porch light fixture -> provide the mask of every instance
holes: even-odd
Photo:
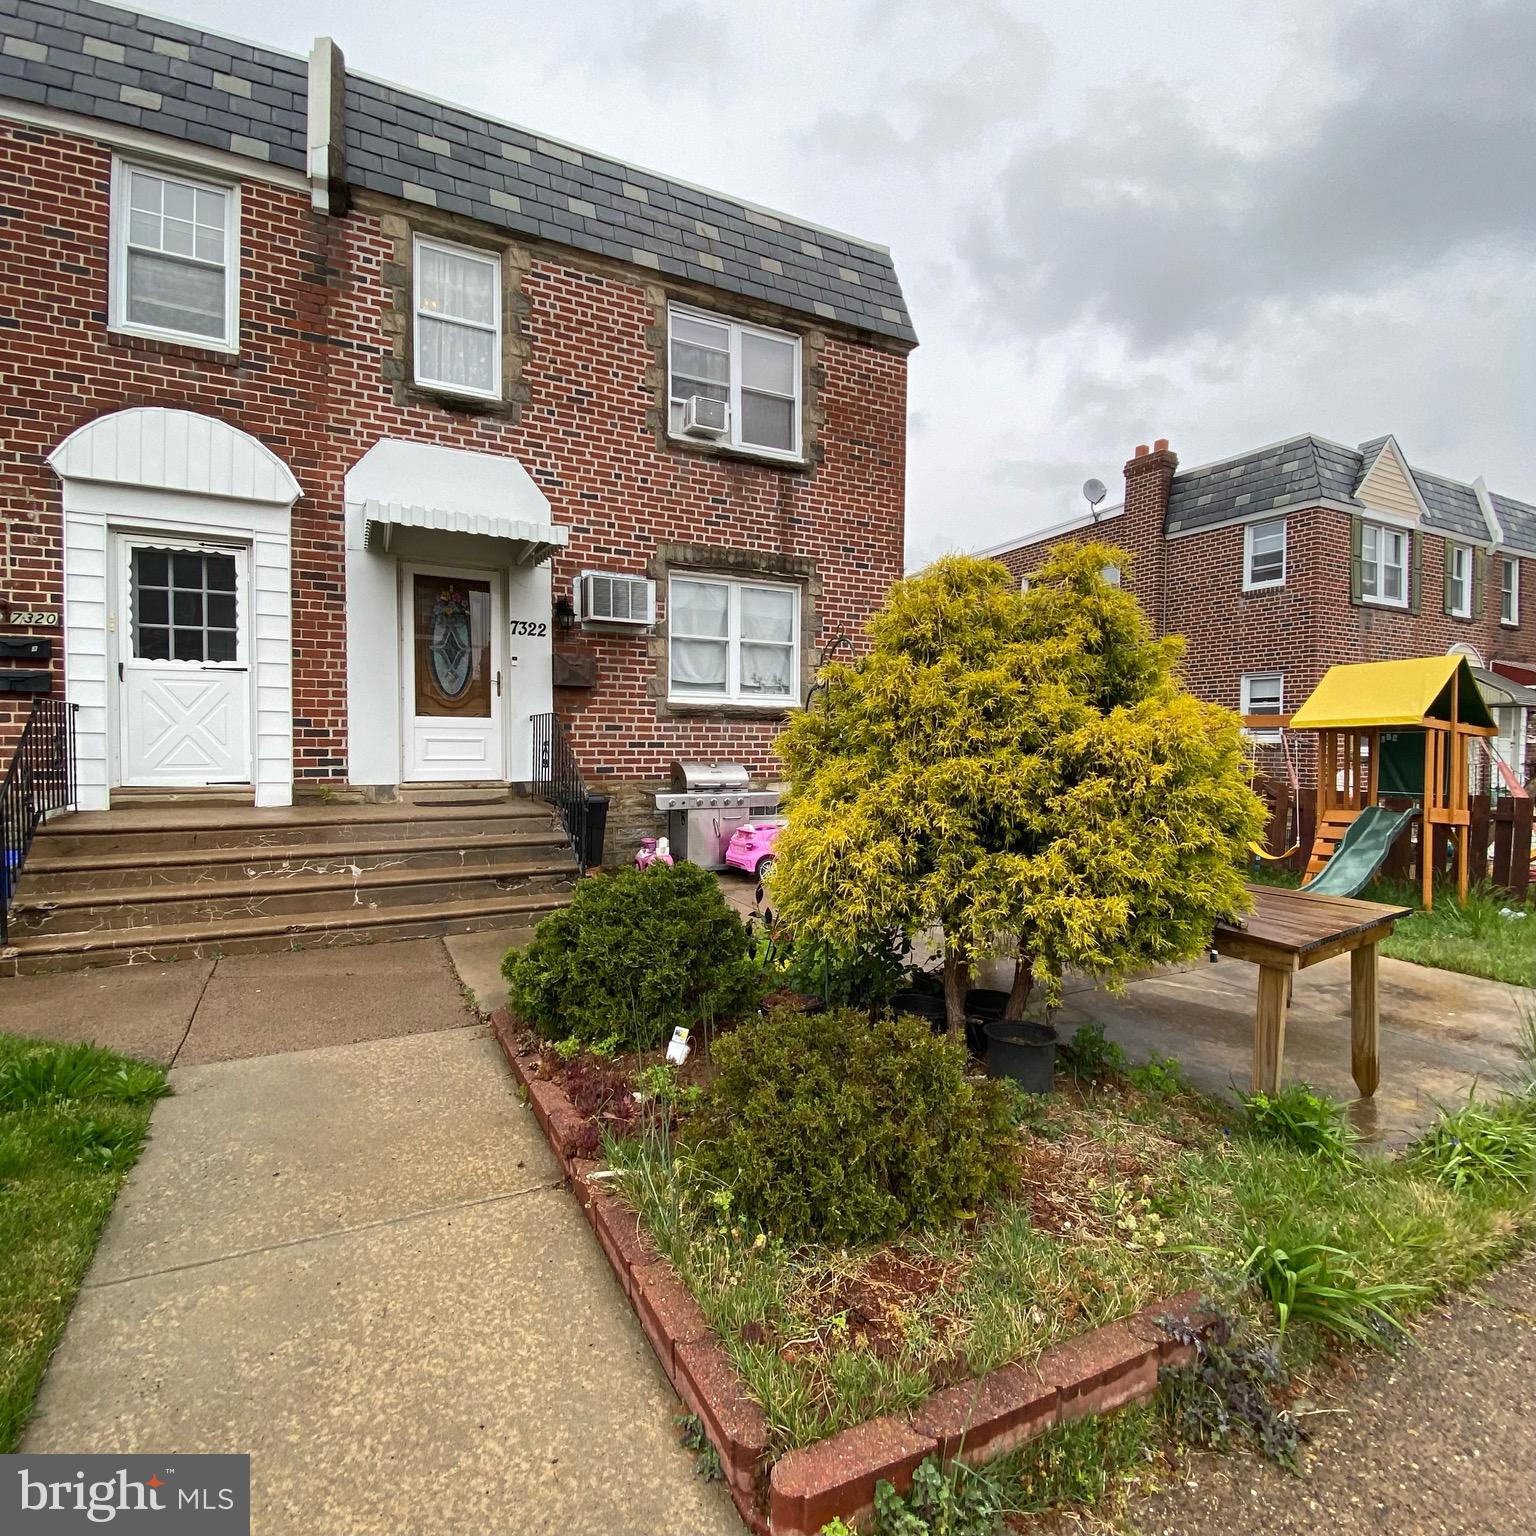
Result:
[[[563,634],[569,633],[576,625],[577,617],[573,601],[569,595],[563,594],[555,598],[553,605],[553,614],[558,630]]]

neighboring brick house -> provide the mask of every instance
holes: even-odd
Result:
[[[775,774],[772,741],[833,637],[853,638],[902,568],[906,361],[916,339],[886,250],[349,72],[329,38],[300,58],[86,0],[0,0],[0,510],[5,637],[56,638],[52,678],[77,705],[82,807],[106,807],[116,786],[251,785],[258,805],[349,786],[386,799],[404,782],[530,780],[533,717],[557,711],[590,782],[657,787],[674,758],[739,759],[759,781]],[[12,742],[29,701],[12,693],[0,711],[0,746]],[[27,688],[12,644],[6,687]]]
[[[1499,753],[1525,777],[1527,722],[1536,698],[1524,684],[1536,682],[1536,506],[1413,467],[1390,435],[1352,448],[1309,434],[1182,472],[1166,440],[1138,448],[1126,466],[1124,503],[983,551],[1025,579],[1053,544],[1095,536],[1127,549],[1136,557],[1126,579],[1158,632],[1186,636],[1185,678],[1197,695],[1252,715],[1292,712],[1333,664],[1463,651],[1470,657],[1501,727]]]

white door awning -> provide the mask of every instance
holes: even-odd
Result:
[[[516,457],[482,453],[435,444],[383,439],[372,447],[347,475],[347,501],[361,511],[364,549],[387,552],[393,529],[399,527],[500,539],[517,545],[520,564],[537,564],[568,544],[569,529],[555,523],[548,499]]]

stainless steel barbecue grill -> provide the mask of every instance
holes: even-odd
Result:
[[[705,763],[673,761],[670,773],[671,791],[656,794],[656,807],[668,815],[668,836],[672,855],[714,870],[725,866],[724,853],[732,834],[755,816],[770,815],[778,809],[778,791],[752,791],[747,770],[737,763]]]

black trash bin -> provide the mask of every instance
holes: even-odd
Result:
[[[588,793],[585,800],[583,830],[583,846],[586,867],[601,867],[603,862],[606,822],[610,798],[605,795]]]

